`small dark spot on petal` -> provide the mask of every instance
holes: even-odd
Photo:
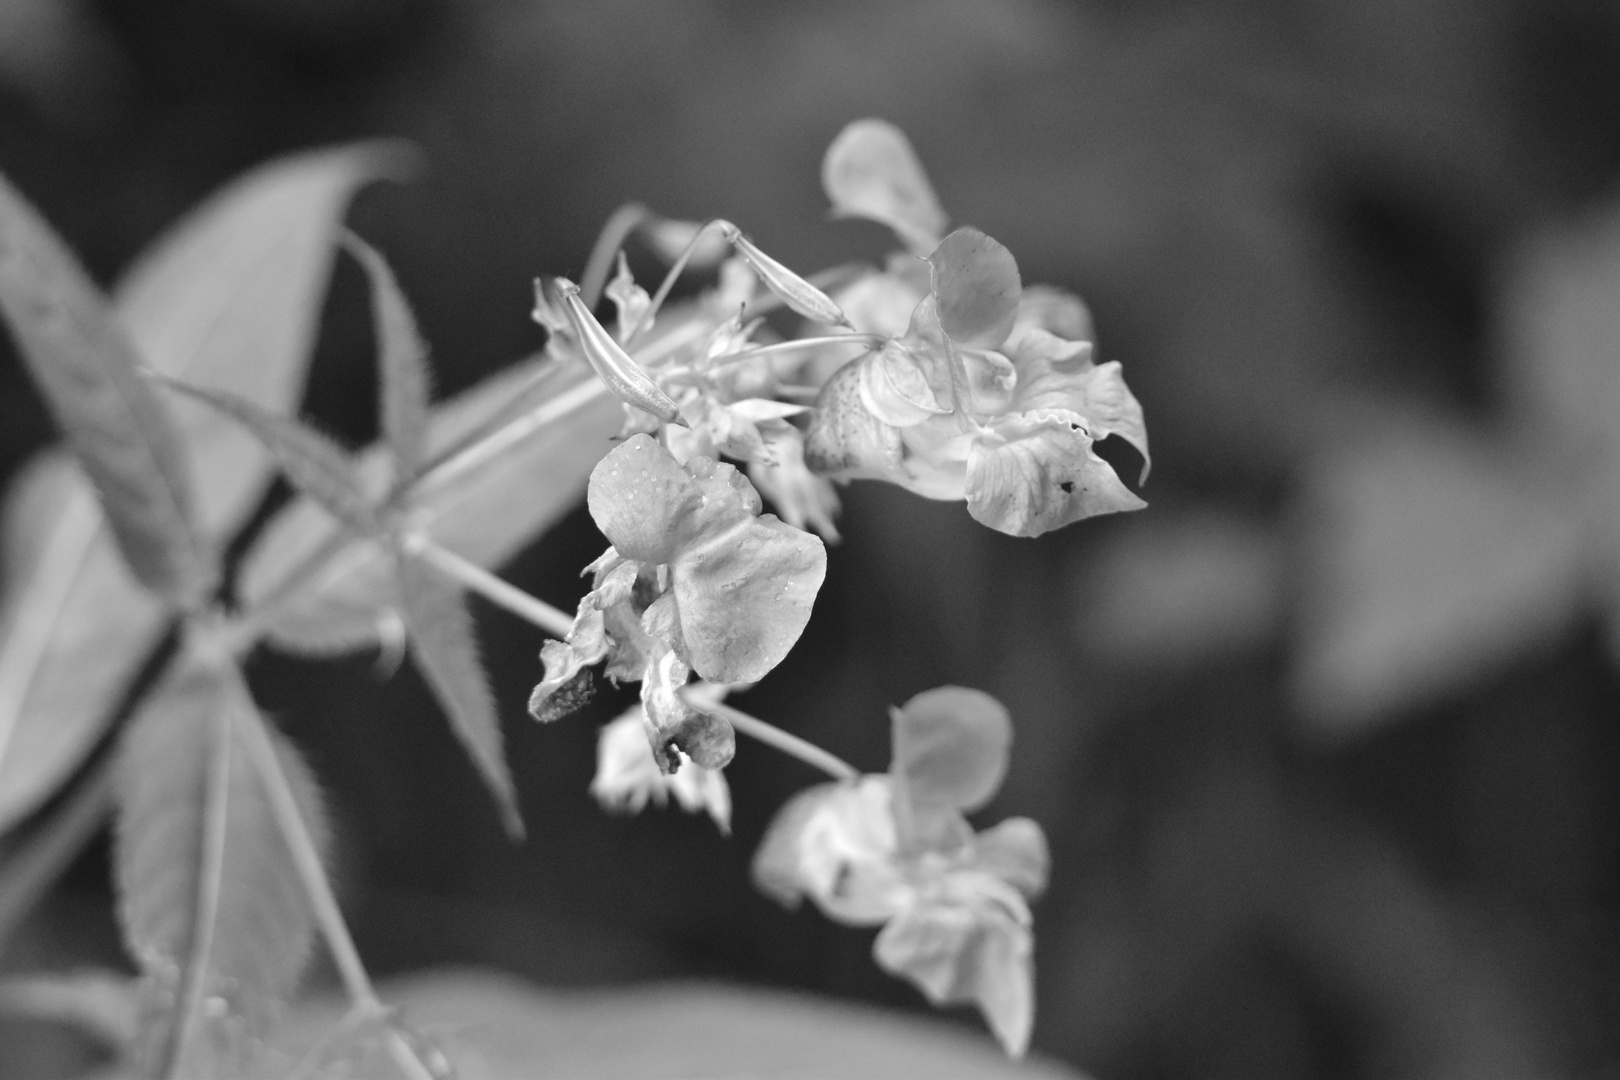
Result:
[[[1071,480],[1061,481],[1059,485],[1060,489],[1066,494],[1072,494],[1076,484]]]

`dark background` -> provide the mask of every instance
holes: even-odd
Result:
[[[632,197],[676,217],[726,216],[801,270],[885,252],[881,229],[826,221],[817,164],[845,121],[877,114],[908,131],[954,220],[976,223],[1013,249],[1025,278],[1075,289],[1093,306],[1103,358],[1119,359],[1147,414],[1155,452],[1148,511],[1022,542],[976,527],[961,508],[866,484],[847,489],[844,534],[802,645],[743,705],[873,771],[887,764],[887,706],[946,681],[983,688],[1009,704],[1019,731],[1011,777],[984,822],[1018,812],[1041,820],[1053,842],[1054,884],[1036,909],[1040,1008],[1034,1045],[1111,1080],[1141,1078],[1620,1076],[1620,766],[1615,669],[1597,618],[1583,607],[1530,647],[1429,695],[1399,696],[1350,725],[1322,724],[1295,676],[1311,623],[1314,462],[1376,438],[1368,412],[1498,428],[1517,400],[1499,365],[1504,275],[1526,238],[1604,203],[1620,170],[1620,7],[1558,0],[1227,2],[558,3],[541,0],[10,0],[0,11],[0,164],[107,281],[167,224],[233,174],[286,150],[367,136],[404,135],[426,153],[421,179],[363,193],[349,222],[391,258],[433,347],[442,392],[457,390],[542,343],[527,314],[533,274],[578,273],[601,221]],[[920,996],[869,962],[870,934],[778,910],[748,886],[747,860],[773,810],[813,774],[750,744],[731,770],[736,836],[723,841],[706,819],[668,812],[610,819],[587,797],[596,728],[623,700],[543,730],[524,718],[540,637],[501,612],[478,608],[531,836],[514,849],[413,673],[377,685],[368,658],[316,664],[263,655],[252,668],[262,699],[309,754],[338,814],[340,882],[364,953],[380,972],[472,960],[566,986],[691,973],[791,985],[921,1010]],[[339,265],[314,368],[308,413],[355,444],[372,436],[373,378],[362,281]],[[33,957],[104,960],[113,954],[103,841],[79,860],[34,927]],[[567,608],[602,541],[580,512],[506,569],[512,580]],[[7,471],[55,435],[17,362],[0,361],[0,465]],[[1134,476],[1130,450],[1104,450]]]

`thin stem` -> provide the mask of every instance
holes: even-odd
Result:
[[[587,307],[594,308],[599,301],[606,283],[612,262],[633,230],[652,215],[647,207],[633,201],[620,207],[604,223],[589,258],[580,285],[581,298]]]
[[[734,353],[721,356],[699,369],[688,366],[667,371],[667,377],[692,373],[706,373],[715,369],[766,356],[795,351],[799,349],[826,345],[861,344],[869,350],[882,346],[888,339],[880,334],[857,332],[795,339],[756,346]]]
[[[837,780],[848,781],[859,779],[860,771],[831,753],[799,737],[724,703],[705,704],[703,708],[728,720],[736,730],[820,769]]]
[[[666,274],[649,305],[640,315],[624,336],[623,346],[628,351],[644,328],[650,324],[690,259],[698,244],[709,229],[726,223],[717,219],[706,222],[694,232],[693,236]],[[589,304],[591,299],[586,295],[586,299]]]
[[[407,551],[432,565],[448,576],[494,603],[559,638],[565,638],[572,629],[573,619],[568,614],[519,588],[457,554],[420,535],[414,535],[405,542]]]

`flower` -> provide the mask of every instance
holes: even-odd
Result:
[[[593,590],[583,598],[566,640],[546,643],[541,654],[546,674],[531,696],[530,712],[544,722],[564,714],[593,665],[605,661],[609,679],[639,679],[650,749],[661,770],[674,772],[683,753],[705,768],[722,768],[734,753],[734,735],[728,722],[688,700],[682,691],[693,672],[715,683],[755,682],[784,658],[803,630],[825,573],[826,555],[821,540],[763,513],[758,493],[734,467],[699,455],[682,465],[651,436],[639,434],[616,447],[594,468],[587,491],[587,508],[613,546],[585,570],[593,576]]]
[[[1033,1020],[1033,933],[1028,901],[1044,889],[1049,859],[1040,826],[1026,818],[1012,818],[977,834],[961,815],[988,802],[1004,776],[1011,727],[1004,709],[986,694],[947,686],[916,696],[893,715],[895,752],[889,773],[809,788],[781,808],[756,854],[752,873],[760,889],[790,908],[807,896],[829,917],[854,926],[882,925],[873,953],[880,966],[915,983],[933,1003],[975,1002],[1010,1055],[1019,1056],[1026,1050]]]

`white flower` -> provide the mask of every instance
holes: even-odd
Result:
[[[599,739],[597,772],[589,791],[609,811],[638,814],[650,802],[663,807],[671,796],[688,813],[706,811],[723,833],[729,836],[731,807],[729,788],[722,771],[703,768],[677,749],[670,750],[681,762],[672,774],[666,775],[659,770],[648,743],[642,706],[636,705],[602,728]]]

